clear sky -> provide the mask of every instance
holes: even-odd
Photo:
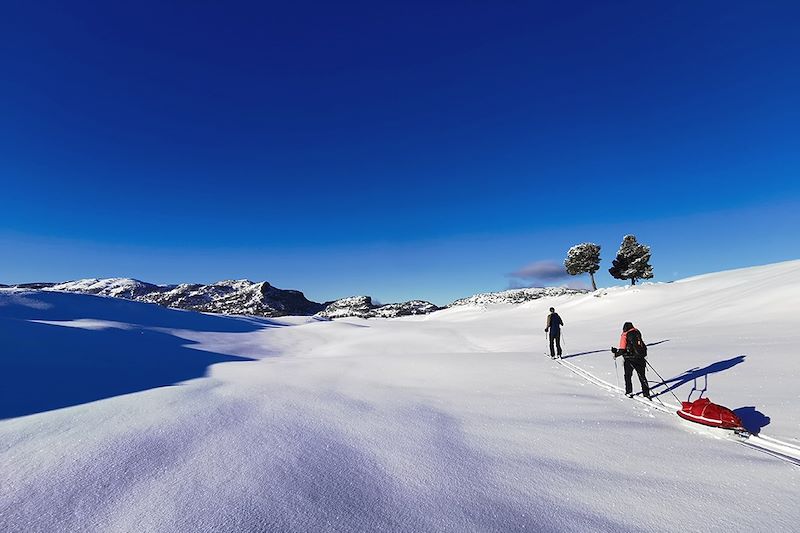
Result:
[[[301,290],[316,301],[367,293],[382,301],[422,298],[441,303],[476,292],[526,284],[587,283],[585,279],[515,278],[512,274],[535,262],[561,262],[569,245],[589,240],[603,245],[600,284],[618,283],[605,273],[624,234],[633,233],[652,248],[656,280],[800,257],[800,35],[798,2],[421,2],[395,2],[5,2],[0,27],[0,283],[124,275],[161,283],[247,277]]]

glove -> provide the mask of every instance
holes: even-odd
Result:
[[[616,355],[618,351],[618,349],[614,347],[612,347],[611,350],[612,353]]]
[[[548,332],[548,328],[545,328],[544,331],[547,332]]]

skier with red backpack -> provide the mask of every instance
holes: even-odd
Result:
[[[632,388],[632,375],[634,370],[636,370],[642,389],[642,395],[646,398],[651,399],[648,382],[645,374],[647,364],[646,360],[647,352],[647,347],[643,340],[640,332],[635,328],[631,322],[625,322],[620,339],[619,348],[611,348],[614,358],[622,356],[624,360],[625,394],[629,397],[633,397]]]

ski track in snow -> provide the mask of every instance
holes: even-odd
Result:
[[[595,294],[566,296],[516,305],[464,306],[417,318],[321,321],[301,317],[270,320],[210,316],[81,295],[0,290],[0,340],[8,379],[30,384],[32,395],[2,396],[8,413],[24,413],[0,420],[0,531],[672,531],[745,530],[797,531],[800,470],[709,429],[685,422],[659,406],[620,397],[609,347],[616,343],[622,322],[632,319],[651,346],[649,360],[679,397],[686,397],[698,378],[711,400],[746,412],[764,427],[753,443],[797,446],[800,433],[796,318],[800,309],[800,262],[796,261],[661,284],[601,290]],[[563,367],[544,357],[543,321],[552,304],[565,320]],[[58,376],[91,390],[62,406],[55,395],[33,403],[38,380],[58,387]],[[671,407],[671,395],[661,387],[663,403]]]

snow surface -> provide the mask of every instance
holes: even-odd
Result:
[[[543,298],[517,305],[463,305],[423,316],[388,319],[320,321],[309,317],[266,319],[214,316],[86,295],[40,291],[0,290],[0,341],[5,382],[0,425],[0,531],[498,531],[797,531],[800,469],[740,445],[718,430],[706,429],[594,385],[545,356],[544,319],[551,305],[562,315],[566,360],[612,384],[617,380],[608,348],[616,343],[623,321],[633,320],[651,345],[649,361],[685,399],[696,377],[707,384],[707,397],[742,413],[766,435],[799,444],[800,260],[692,278],[671,284],[648,284]]]

